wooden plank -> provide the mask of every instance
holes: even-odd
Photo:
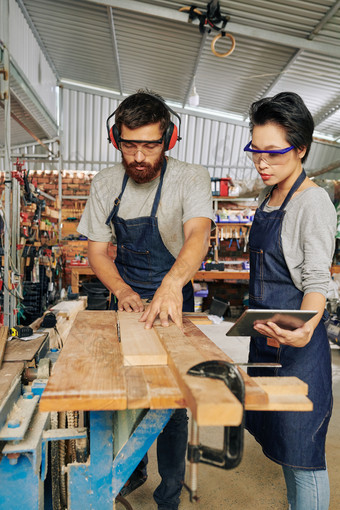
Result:
[[[313,411],[313,405],[312,401],[308,399],[308,385],[296,377],[254,377],[253,380],[267,392],[268,396],[268,402],[265,406],[261,406],[261,410],[272,411]],[[247,408],[250,410],[259,410],[259,407],[255,405],[251,405]]]
[[[270,395],[294,395],[298,394],[303,395],[308,395],[308,385],[304,382],[298,378],[293,376],[291,377],[253,377],[252,379],[260,386]]]
[[[143,367],[137,366],[130,366],[124,368],[127,390],[127,405],[128,409],[137,409],[150,408],[150,398],[148,386],[145,379]]]
[[[55,366],[41,399],[40,411],[94,410],[118,410],[125,409],[127,405],[125,374],[122,368],[122,357],[119,346],[116,327],[116,313],[112,311],[83,311],[78,313],[72,327],[66,343]]]
[[[192,323],[195,324],[201,324],[205,325],[212,324],[212,322],[209,318],[207,314],[196,312],[184,312],[182,317],[186,317],[189,318]]]
[[[202,281],[200,280],[206,281],[218,279],[229,280],[249,280],[249,271],[243,270],[235,270],[213,271],[206,271],[202,270],[197,272],[194,277],[194,281]]]
[[[52,312],[58,317],[64,317],[70,319],[76,316],[78,312],[85,309],[87,305],[87,296],[81,296],[78,300],[65,301],[61,301],[52,307],[48,310]]]
[[[227,361],[233,364],[233,360],[228,356],[212,341],[200,330],[191,323],[187,318],[183,318],[183,323],[184,331],[189,340],[202,355],[205,361],[212,360],[222,360]],[[257,405],[265,405],[268,401],[268,396],[265,390],[258,384],[245,372],[239,368],[239,370],[243,378],[245,385],[245,408],[248,409],[248,405],[256,406]]]
[[[154,366],[152,367],[143,367],[144,375],[147,383],[150,396],[150,409],[156,409],[183,408],[187,406],[181,390],[172,372],[168,366]]]
[[[43,332],[38,338],[30,340],[24,341],[18,339],[14,339],[7,342],[6,351],[4,357],[4,361],[8,362],[11,361],[31,361],[39,350],[46,338],[47,334]]]
[[[0,367],[1,369],[3,358],[4,360],[4,354],[5,352],[8,335],[8,326],[1,326],[0,331]]]
[[[24,362],[4,362],[0,370],[0,403],[7,396],[8,392],[11,387],[14,380],[19,376],[20,376],[24,368]]]
[[[187,375],[187,371],[194,365],[206,361],[202,355],[192,344],[187,336],[173,324],[168,327],[164,328],[158,325],[153,325],[169,355],[169,365],[185,398],[186,402],[199,426],[222,425],[238,426],[241,422],[243,413],[242,405],[222,381],[212,379],[196,377]]]
[[[139,322],[142,313],[122,312],[118,311],[118,317],[120,328],[120,332],[121,340],[120,344],[125,366],[134,366],[167,365],[168,361],[168,356],[157,335],[153,329],[146,330],[143,323]]]
[[[144,366],[131,366],[125,368],[125,375],[127,387],[128,404],[127,405],[128,409],[140,409],[145,408],[158,409],[181,408],[187,407],[182,393],[171,371],[168,366],[154,366],[150,367]]]

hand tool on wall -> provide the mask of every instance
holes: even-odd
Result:
[[[229,248],[231,247],[233,240],[235,240],[237,245],[237,248],[240,249],[240,246],[237,233],[235,229],[233,229],[232,232],[231,238],[229,244]]]
[[[245,240],[244,245],[244,252],[248,251],[247,250],[248,243],[249,241],[249,237],[250,227],[248,226],[246,226]]]

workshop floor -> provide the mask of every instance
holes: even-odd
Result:
[[[286,501],[285,488],[281,467],[267,459],[263,454],[260,447],[249,433],[245,431],[245,444],[243,460],[237,469],[227,471],[200,464],[198,478],[198,494],[201,500],[197,503],[190,503],[188,492],[183,488],[181,499],[180,510],[223,510],[288,510],[288,505]],[[340,350],[338,346],[332,345],[334,407],[329,429],[326,448],[331,490],[331,497],[330,510],[338,510],[340,506],[340,484],[338,483],[340,475],[340,443],[339,439],[340,427]],[[229,338],[224,335],[232,324],[225,322],[218,325],[199,326],[201,330],[235,361],[247,361],[248,341],[244,338]],[[149,452],[148,480],[144,485],[128,496],[128,500],[134,510],[154,510],[158,508],[151,495],[159,482],[154,444]],[[200,441],[204,444],[222,448],[222,429],[210,427],[200,430]],[[124,509],[117,503],[117,510]]]

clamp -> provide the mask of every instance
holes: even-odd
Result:
[[[243,453],[245,412],[243,412],[242,423],[238,426],[224,427],[223,449],[218,449],[210,447],[198,443],[198,429],[197,424],[193,423],[192,433],[192,437],[188,446],[188,459],[190,463],[190,486],[184,484],[190,495],[190,501],[197,500],[197,464],[200,462],[224,469],[231,469],[237,467],[241,461]],[[187,373],[194,376],[205,377],[222,380],[242,404],[244,411],[245,387],[243,379],[237,367],[230,363],[220,360],[213,360],[200,363],[190,368]]]

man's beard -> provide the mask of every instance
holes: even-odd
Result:
[[[143,162],[139,163],[135,162],[128,164],[124,157],[122,153],[122,163],[128,176],[132,178],[136,183],[141,184],[149,182],[156,178],[160,172],[162,167],[165,155],[165,151],[163,150],[160,155],[157,161],[153,164]],[[142,169],[136,169],[136,167],[142,167]]]

